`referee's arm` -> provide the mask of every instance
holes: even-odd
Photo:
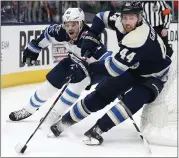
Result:
[[[172,19],[172,16],[170,8],[168,7],[165,1],[159,1],[160,5],[161,5],[161,9],[162,15],[164,18],[163,27],[167,29],[168,29]]]

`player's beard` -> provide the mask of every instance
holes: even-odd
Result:
[[[133,31],[136,27],[137,26],[128,25],[124,25],[124,28],[127,33]]]

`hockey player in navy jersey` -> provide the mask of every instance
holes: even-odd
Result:
[[[84,143],[88,145],[99,145],[103,142],[102,133],[106,132],[115,126],[119,124],[128,118],[128,115],[121,104],[127,106],[134,115],[144,104],[148,104],[154,101],[163,88],[164,84],[167,80],[167,74],[171,61],[167,55],[166,48],[162,40],[153,29],[143,18],[142,8],[141,3],[137,1],[133,2],[125,2],[121,8],[121,13],[116,13],[109,11],[98,13],[94,19],[90,30],[84,39],[84,44],[82,48],[82,53],[91,52],[88,57],[94,55],[91,49],[94,43],[91,39],[99,35],[103,30],[106,27],[116,31],[116,35],[119,43],[119,52],[113,52],[111,56],[107,57],[104,62],[95,62],[90,64],[90,68],[93,73],[105,73],[112,77],[99,83],[94,91],[78,102],[65,114],[55,123],[50,128],[52,132],[55,136],[59,136],[66,128],[79,122],[92,113],[102,109],[121,95],[121,102],[112,107],[109,111],[105,113],[103,117],[98,120],[94,126],[85,133]]]
[[[75,63],[71,57],[72,56],[68,56],[58,63],[46,76],[46,81],[43,83],[41,85],[30,98],[28,103],[20,110],[16,111],[10,113],[9,118],[13,121],[17,121],[22,120],[30,116],[48,100],[56,92],[67,82],[70,75],[73,75],[72,81],[66,90],[57,103],[57,104],[51,113],[51,118],[55,120],[62,113],[76,101],[79,97],[81,93],[87,86],[91,84],[90,78],[86,76],[79,64]],[[51,25],[47,28],[45,30],[38,39],[33,39],[28,45],[23,54],[23,62],[25,63],[28,61],[32,66],[37,59],[41,50],[46,47],[52,43],[64,42],[64,41],[68,42],[68,47],[69,51],[73,52],[76,56],[81,57],[81,46],[85,32],[89,31],[90,27],[85,24],[85,16],[83,10],[79,8],[70,8],[65,11],[63,18],[63,25]],[[98,49],[95,44],[93,51],[97,51],[93,56],[87,59],[88,63],[96,61],[103,55],[107,51],[103,44],[100,41],[98,44]]]

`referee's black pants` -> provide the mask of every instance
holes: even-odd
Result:
[[[163,37],[161,34],[163,27],[164,26],[156,26],[152,28],[156,29],[155,30],[159,35],[162,39],[166,47],[167,53],[168,56],[171,57],[173,53],[173,51],[169,44],[168,43],[168,33],[167,36]]]

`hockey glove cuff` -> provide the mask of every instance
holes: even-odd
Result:
[[[37,60],[38,57],[41,50],[41,48],[35,46],[35,40],[32,40],[29,44],[27,48],[24,50],[23,55],[23,63],[28,63],[26,64],[34,65],[36,60]]]

